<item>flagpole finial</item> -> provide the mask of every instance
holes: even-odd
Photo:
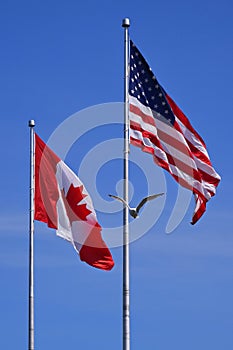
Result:
[[[35,121],[33,120],[29,120],[28,125],[30,127],[34,127],[35,125]]]
[[[125,27],[126,28],[130,27],[130,19],[128,18],[124,18],[122,22],[122,27]]]

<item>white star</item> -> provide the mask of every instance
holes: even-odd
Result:
[[[165,114],[168,114],[168,110],[165,110]]]
[[[142,71],[141,69],[141,73],[144,74],[145,72],[144,68]]]
[[[159,87],[158,83],[157,85],[156,83],[155,88],[158,89]]]
[[[159,97],[162,97],[162,93],[159,93]]]
[[[140,99],[140,95],[136,96],[139,98],[137,99]]]
[[[131,78],[131,81],[134,82],[134,80],[135,79]]]
[[[134,90],[131,90],[131,93],[134,94]]]
[[[135,56],[131,55],[131,58],[134,59],[134,57]]]
[[[163,101],[162,104],[163,105],[167,104]]]
[[[151,99],[154,100],[155,98],[155,96],[152,96]]]
[[[136,52],[135,55],[138,56],[139,54],[140,53]]]
[[[146,84],[148,81],[147,77],[145,80]]]
[[[156,80],[155,76],[153,75],[152,79],[155,80]]]
[[[155,103],[154,108],[157,109],[158,107],[157,103],[156,105]]]
[[[138,64],[141,65],[142,63],[143,62],[139,61]]]
[[[149,86],[148,91],[151,91],[153,89],[150,87]]]

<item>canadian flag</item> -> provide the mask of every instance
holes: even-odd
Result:
[[[71,242],[76,250],[79,254],[81,260],[94,267],[105,270],[110,270],[114,267],[114,262],[111,254],[101,236],[101,227],[98,222],[92,201],[82,182],[66,164],[43,142],[37,134],[35,134],[35,195],[34,199],[35,209],[34,219],[40,221],[47,223],[48,227],[56,229],[57,235]]]

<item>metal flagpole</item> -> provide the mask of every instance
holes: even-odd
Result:
[[[28,349],[30,350],[34,350],[34,128],[35,124],[34,120],[30,120],[28,124],[30,128],[30,205],[29,228],[29,318]]]
[[[129,271],[129,223],[128,208],[124,205],[123,218],[123,350],[130,350],[130,304]],[[128,29],[130,25],[130,22],[128,18],[124,18],[122,24],[123,29],[124,27],[124,199],[128,204],[128,169],[129,147],[129,121],[128,114],[129,116],[128,89],[128,81],[129,69],[128,65],[129,45],[129,38]]]

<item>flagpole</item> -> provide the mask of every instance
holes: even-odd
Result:
[[[34,350],[34,131],[35,121],[30,119],[28,125],[30,128],[30,197],[29,230],[29,322],[28,327],[29,325],[28,334],[28,350]]]
[[[129,273],[129,223],[128,208],[124,205],[123,218],[123,350],[130,350],[130,296]],[[129,120],[128,116],[129,114],[128,91],[128,77],[129,73],[128,68],[129,42],[129,38],[128,29],[130,25],[130,21],[128,18],[124,18],[122,22],[122,26],[124,29],[124,199],[128,204],[128,171],[129,149]]]

